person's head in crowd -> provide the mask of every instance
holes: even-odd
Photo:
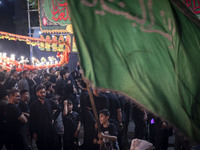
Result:
[[[51,67],[50,69],[49,67],[49,72],[51,75],[55,75],[56,71],[57,70],[53,67]]]
[[[107,124],[110,116],[110,113],[108,109],[103,109],[99,111],[99,118],[100,124],[105,125],[103,124]]]
[[[20,91],[17,89],[11,89],[9,92],[9,102],[12,104],[18,104],[20,100]]]
[[[63,69],[63,70],[60,71],[60,76],[64,79],[68,78],[68,72],[67,71]]]
[[[34,75],[34,73],[31,69],[29,72],[29,79],[33,79]]]
[[[68,95],[73,95],[74,93],[74,89],[72,84],[67,84],[64,89],[64,90],[67,96]]]
[[[93,94],[96,96],[100,95],[99,94],[99,90],[95,87],[93,87]]]
[[[22,78],[29,78],[29,71],[27,70],[23,70],[22,74]]]
[[[20,91],[21,99],[22,101],[27,102],[28,102],[29,98],[29,91],[27,90],[22,90]]]
[[[52,84],[51,82],[47,81],[42,84],[45,86],[47,92],[48,91],[53,89]]]
[[[4,69],[3,72],[6,73],[7,73],[7,70]]]
[[[73,108],[73,102],[72,101],[68,99],[67,101],[68,103],[67,104],[67,108],[68,112],[72,112]]]
[[[44,76],[44,81],[49,81],[50,79],[50,74],[49,73],[45,73]]]
[[[68,72],[68,66],[66,66],[62,69],[65,70]]]
[[[82,89],[86,89],[87,87],[87,85],[83,79],[78,79],[77,82],[78,86]]]
[[[4,72],[0,72],[0,83],[3,84],[4,84],[4,83],[6,80],[6,74]]]
[[[80,64],[78,60],[77,62],[77,66],[76,67],[79,72],[80,69]]]
[[[37,95],[39,100],[45,100],[46,94],[45,86],[43,85],[38,85],[36,89],[36,95]]]
[[[39,75],[39,71],[38,70],[34,70],[33,73],[33,78],[40,76]]]
[[[16,69],[14,69],[10,71],[10,76],[16,79],[18,78],[18,73]]]

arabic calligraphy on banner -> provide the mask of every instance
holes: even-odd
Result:
[[[40,25],[41,31],[45,33],[56,33],[54,32],[61,33],[73,33],[71,22],[71,19],[70,12],[69,12],[67,0],[39,0],[39,7]]]
[[[196,15],[199,19],[200,17],[200,0],[182,0],[182,2]]]

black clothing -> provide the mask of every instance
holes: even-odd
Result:
[[[78,140],[78,139],[74,137],[74,133],[76,132],[80,119],[78,113],[74,111],[70,113],[69,113],[65,116],[63,117],[64,133],[63,138],[63,142],[64,150],[69,150],[73,149],[74,143],[75,142],[79,141]]]
[[[82,77],[82,75],[79,70],[80,70],[80,67],[75,67],[77,68],[70,73],[70,74],[73,78],[75,80],[83,78]]]
[[[25,103],[25,102],[21,100],[18,106],[22,112],[30,113],[30,109],[28,103]]]
[[[144,115],[145,115],[143,110],[137,105],[136,104],[132,104],[133,110],[132,116],[134,121],[135,127],[135,138],[144,139],[145,139],[145,138],[147,131],[146,121],[144,119]]]
[[[35,83],[32,79],[26,78],[29,86],[29,91],[30,95],[35,94],[33,93],[34,89],[33,91],[33,85],[34,87]]]
[[[30,107],[30,132],[32,133],[36,133],[38,138],[37,142],[37,146],[39,150],[56,150],[58,149],[57,132],[55,127],[52,123],[53,119],[55,121],[60,113],[61,109],[59,105],[58,105],[54,102],[50,100],[45,100],[44,104],[43,104],[38,100],[37,100],[33,102]],[[57,110],[54,114],[53,116],[53,110]]]
[[[64,97],[65,93],[64,89],[67,83],[66,80],[65,80],[62,78],[61,78],[57,81],[55,89],[55,94],[57,94],[63,97]]]
[[[52,92],[48,93],[46,91],[46,99],[51,99],[56,95]]]
[[[9,89],[9,82],[11,78],[10,75],[6,80],[4,84],[5,88],[8,89]]]
[[[0,100],[4,100],[4,97],[8,95],[6,89],[6,87],[4,85],[0,84]]]
[[[95,129],[94,125],[96,121],[93,113],[92,108],[89,97],[89,95],[88,94],[85,98],[85,120],[84,133],[86,136],[84,140],[85,144],[85,149],[89,150],[93,150],[97,147],[96,146],[93,142],[93,140],[95,133]],[[93,94],[93,96],[97,112],[99,115],[99,111],[103,109],[108,109],[108,102],[107,97],[99,93],[98,97]]]
[[[8,83],[8,88],[9,90],[16,86],[16,85],[18,81],[17,79],[11,78]]]
[[[37,76],[33,78],[33,79],[37,85],[40,85],[41,84],[41,80],[40,77]]]
[[[79,95],[76,95],[74,92],[73,85],[71,84],[66,84],[66,86],[64,88],[64,99],[70,99],[73,103],[73,111],[77,111],[75,112],[80,113],[80,108],[78,106],[80,103]]]
[[[9,141],[12,145],[14,150],[27,150],[27,146],[26,129],[26,124],[21,122],[21,121],[17,119],[22,115],[22,114],[21,110],[17,107],[15,106],[17,105],[11,104],[9,103],[6,108],[5,115],[6,113],[5,117],[7,122],[7,130]]]
[[[103,109],[108,109],[108,105],[109,105],[107,97],[100,93],[98,94],[100,95],[96,96],[93,94],[93,96],[97,112],[98,115],[99,113],[99,111]],[[91,103],[89,98],[89,94],[86,98],[86,103],[87,107],[92,108]]]
[[[54,84],[56,83],[57,76],[55,75],[50,75],[50,77],[49,81]]]
[[[109,105],[108,109],[110,113],[110,117],[109,120],[110,118],[109,122],[115,123],[116,127],[117,125],[118,120],[117,117],[117,110],[122,108],[120,108],[120,104],[119,101],[116,95],[111,93],[103,93],[108,99]]]
[[[10,145],[8,141],[7,131],[6,127],[5,112],[7,104],[7,101],[3,100],[0,100],[0,149],[2,149],[4,144],[5,144],[7,150],[11,149]]]
[[[104,128],[102,124],[101,129],[101,133],[102,131],[105,135],[116,136],[117,138],[117,129],[115,125],[115,124],[110,123],[108,127]],[[103,137],[104,145],[105,150],[119,150],[119,148],[117,140],[116,141],[112,141],[108,139],[104,138]]]

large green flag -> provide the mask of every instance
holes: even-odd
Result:
[[[200,28],[186,17],[182,12],[168,0],[68,0],[72,21],[72,23],[76,39],[81,65],[84,71],[84,76],[93,82],[96,87],[106,88],[121,92],[132,98],[152,112],[167,120],[183,132],[189,137],[195,141],[200,142],[200,49]]]

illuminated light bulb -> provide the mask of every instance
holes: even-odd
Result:
[[[13,60],[15,60],[15,55],[13,54],[11,54],[11,58],[10,56],[11,60],[15,61]]]
[[[4,53],[3,54],[3,58],[6,58],[6,55],[8,54]]]

